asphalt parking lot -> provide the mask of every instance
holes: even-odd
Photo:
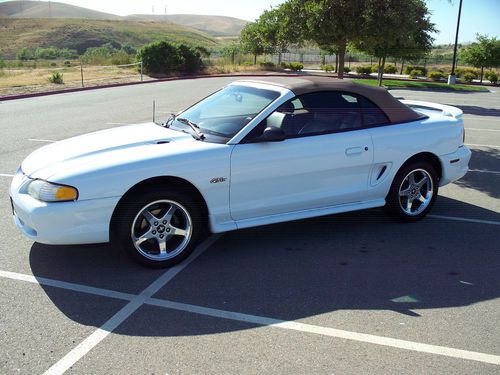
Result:
[[[391,92],[396,96],[459,106],[464,111],[466,142],[473,151],[469,172],[463,179],[440,190],[440,196],[429,218],[409,225],[394,222],[377,209],[249,229],[208,237],[189,260],[167,271],[142,268],[108,245],[74,246],[51,246],[34,243],[21,236],[12,222],[8,193],[11,176],[27,154],[46,143],[95,130],[151,120],[153,99],[157,104],[156,119],[178,110],[227,83],[235,78],[212,78],[130,86],[0,102],[0,374],[64,373],[195,374],[499,374],[500,366],[500,91],[485,93],[453,93],[401,90]]]

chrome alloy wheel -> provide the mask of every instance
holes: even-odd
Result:
[[[428,207],[432,200],[433,194],[433,181],[429,172],[423,169],[415,169],[406,175],[399,188],[399,203],[401,208],[407,215],[412,216],[418,215]]]
[[[170,259],[178,255],[186,248],[190,241],[192,233],[192,220],[188,212],[183,206],[176,202],[169,200],[158,200],[145,205],[134,218],[131,229],[131,238],[136,249],[141,255],[154,261],[162,261]]]

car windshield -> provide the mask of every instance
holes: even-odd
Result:
[[[207,136],[207,140],[212,136],[227,140],[236,134],[254,117],[272,102],[280,96],[279,92],[251,87],[234,85],[226,87],[202,100],[169,121],[166,125],[177,130],[186,131],[186,120],[194,125],[203,135]]]

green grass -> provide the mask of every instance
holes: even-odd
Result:
[[[484,92],[489,90],[484,87],[480,86],[466,85],[463,84],[449,85],[443,82],[429,82],[413,81],[391,80],[383,80],[383,86],[389,88],[406,88],[437,89],[451,91],[471,91]],[[358,83],[374,86],[377,86],[377,80],[373,79],[355,79],[354,81]]]

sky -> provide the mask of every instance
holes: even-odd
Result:
[[[154,8],[154,14],[164,14],[166,5],[167,14],[177,14],[181,13],[194,14],[221,15],[234,17],[252,21],[257,18],[266,9],[284,2],[284,0],[165,0],[159,1],[153,0],[60,0],[58,1],[114,14],[122,15],[142,13],[152,14]],[[500,0],[463,0],[462,13],[459,37],[459,42],[462,43],[474,41],[476,33],[486,34],[493,36],[500,37]],[[440,33],[435,35],[435,44],[443,44],[454,43],[459,0],[442,0],[426,0],[427,5],[432,14],[431,18]]]

